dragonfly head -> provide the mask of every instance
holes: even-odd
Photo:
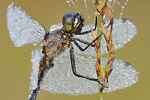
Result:
[[[66,31],[71,32],[77,34],[81,32],[82,28],[83,27],[85,23],[85,19],[82,17],[84,16],[82,16],[77,12],[70,12],[72,13],[67,13],[63,16],[62,21],[63,27]]]

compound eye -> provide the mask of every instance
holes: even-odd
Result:
[[[63,16],[62,21],[63,26],[67,31],[71,31],[73,28],[73,26],[74,22],[73,24],[74,20],[74,13],[67,13]]]

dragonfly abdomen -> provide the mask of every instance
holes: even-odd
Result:
[[[37,88],[33,90],[30,98],[28,99],[31,100],[35,100],[38,94],[38,93],[40,90],[43,79],[45,76],[45,75],[49,70],[51,68],[54,66],[53,61],[53,59],[49,59],[47,55],[43,55],[45,56],[41,59],[38,73],[38,79]]]

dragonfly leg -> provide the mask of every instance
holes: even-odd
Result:
[[[31,95],[29,99],[30,100],[36,100],[36,98],[40,90],[43,79],[45,75],[48,71],[48,70],[54,66],[54,64],[53,64],[51,59],[50,61],[46,55],[42,58],[44,59],[41,59],[40,64],[38,78],[37,88],[33,90]]]
[[[101,83],[97,80],[99,79],[90,78],[85,76],[79,75],[76,71],[75,60],[74,53],[74,49],[72,45],[70,47],[70,57],[72,69],[74,75],[78,77],[84,78],[92,81],[98,82]]]
[[[88,45],[90,44],[90,43],[84,40],[83,40],[77,38],[73,38],[76,40],[80,42]],[[94,44],[91,44],[90,46],[94,47]]]
[[[70,57],[72,69],[74,75],[78,77],[84,78],[89,80],[97,82],[102,86],[105,88],[109,88],[108,87],[103,85],[98,79],[88,77],[81,75],[79,75],[76,71],[75,60],[74,53],[74,49],[72,45],[70,45]]]
[[[73,39],[73,41],[78,48],[82,51],[85,51],[88,47],[93,45],[93,43],[104,33],[102,33],[90,43],[86,42],[83,43],[88,44],[87,47],[83,48],[80,46],[76,40],[77,39]],[[82,40],[82,42],[83,42],[83,41]]]

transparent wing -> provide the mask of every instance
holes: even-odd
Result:
[[[113,29],[112,34],[114,36],[112,36],[114,43],[117,40],[116,50],[121,48],[124,47],[125,44],[132,40],[137,33],[137,29],[136,26],[128,19],[122,18],[120,19],[114,19]],[[73,43],[75,50],[76,54],[81,55],[87,55],[91,56],[96,55],[95,52],[94,48],[90,47],[86,50],[87,51],[81,52]],[[84,35],[80,35],[74,37],[81,39],[82,40],[84,40],[90,42],[94,39],[93,38],[92,33],[91,33]],[[102,39],[101,46],[102,52],[100,53],[104,54],[107,53],[106,41],[105,40],[103,36]],[[83,32],[92,29],[90,28],[94,28],[94,26],[92,25],[86,25],[88,26],[84,26],[82,30]],[[60,24],[58,25],[52,25],[50,29],[50,31],[63,27]],[[82,43],[78,43],[83,47],[84,47],[86,46]],[[105,26],[109,24],[109,21],[106,21]],[[96,34],[96,31],[95,32]]]
[[[51,93],[55,93],[75,95],[82,95],[98,93],[98,84],[95,82],[94,82],[84,79],[76,77],[72,72],[71,67],[69,55],[69,49],[68,49],[64,52],[66,52],[55,58],[54,63],[54,67],[51,69],[50,70],[45,77],[41,88]],[[109,88],[105,89],[104,88],[104,92],[111,92],[116,90],[123,89],[130,86],[138,81],[138,73],[135,69],[135,68],[130,65],[129,63],[119,60],[115,60],[114,63],[114,68],[109,78],[109,80],[108,84]],[[87,56],[83,56],[77,55],[79,56],[74,56],[76,57],[77,71],[79,74],[90,77],[96,78],[95,66],[94,61],[95,60],[94,57]],[[34,86],[35,84],[34,82],[37,82],[37,78],[35,78],[37,74],[38,70],[34,70],[35,69],[34,66],[38,66],[40,66],[38,64],[36,65],[37,61],[38,61],[37,56],[42,57],[42,51],[34,50],[38,52],[34,52],[33,54],[32,59],[33,66],[33,71],[31,75],[31,79],[33,82],[31,82],[30,87],[34,87],[31,90],[35,88]],[[104,58],[102,60],[104,66],[106,59]],[[68,51],[68,55],[67,53]]]
[[[137,33],[137,30],[135,25],[130,20],[123,18],[121,19],[114,19],[113,29],[112,34],[113,36],[112,37],[114,42],[117,40],[116,50],[121,48],[124,47],[125,44],[132,40]],[[86,50],[87,51],[82,52],[78,49],[76,45],[73,44],[73,47],[74,45],[76,55],[83,55],[96,56],[96,54],[94,48],[90,47]],[[75,36],[75,37],[80,39],[83,40],[90,42],[94,39],[93,38],[92,33],[88,33],[90,34],[80,35]],[[101,49],[101,53],[103,54],[107,53],[106,41],[105,40],[103,36],[102,35]],[[50,29],[50,31],[54,31],[53,30],[61,28],[62,27],[59,23],[59,25],[52,25]],[[84,26],[82,30],[83,32],[89,30],[95,26],[91,25],[86,25],[88,26]],[[80,47],[85,47],[86,45],[82,43],[78,43],[82,46]],[[106,21],[105,26],[109,24],[109,21]],[[96,31],[95,32],[96,34]]]
[[[35,90],[33,89],[37,88],[38,78],[38,74],[40,63],[41,58],[43,57],[42,51],[42,47],[41,47],[38,49],[33,50],[31,54],[32,54],[32,60],[31,58],[32,66],[32,70],[30,78],[31,79],[30,86],[29,90]]]
[[[137,30],[135,25],[130,20],[123,18],[121,19],[114,19],[113,29],[112,34],[113,35],[112,38],[114,43],[117,39],[117,41],[116,50],[121,48],[125,46],[124,45],[134,38],[134,37],[137,33]],[[85,35],[80,36],[76,36],[76,37],[86,41],[90,41],[89,42],[93,40],[92,34],[90,33]],[[102,39],[101,46],[102,52],[100,53],[104,54],[108,52],[107,51],[106,42],[103,36],[102,35]],[[88,49],[83,53],[87,55],[91,55],[95,54],[95,52],[94,48],[90,48]],[[91,29],[91,26],[88,25],[82,28],[84,29],[82,30],[83,32],[87,30]],[[105,25],[106,25],[110,22],[108,20]],[[83,47],[85,47],[85,45],[83,44],[80,45]],[[75,46],[73,46],[76,48],[77,51],[79,49]],[[78,51],[79,54],[82,52]],[[95,32],[96,34],[96,31]]]
[[[54,68],[51,69],[45,78],[43,84],[42,88],[45,90],[50,92],[51,93],[59,93],[75,95],[84,95],[89,94],[98,93],[98,84],[95,82],[94,82],[84,79],[76,77],[72,72],[71,67],[70,61],[69,54],[69,50],[66,50],[67,53],[68,51],[68,54],[65,54],[65,53],[56,58],[55,57],[54,64],[55,64]],[[109,88],[104,90],[106,92],[111,92],[119,89],[123,89],[129,86],[130,86],[138,81],[138,73],[135,69],[134,67],[133,67],[129,64],[123,61],[119,60],[115,60],[114,63],[114,69],[111,74],[109,78],[109,82],[108,84]],[[91,56],[83,56],[77,55],[76,58],[77,72],[82,75],[89,77],[97,78],[95,68],[95,57],[92,58]],[[104,58],[102,60],[104,66],[106,59]]]
[[[30,16],[27,15],[24,11],[20,10],[20,6],[19,8],[16,4],[12,3],[8,6],[7,11],[7,25],[9,32],[11,40],[12,40],[16,47],[19,47],[30,44],[37,44],[39,43],[44,39],[45,31],[44,27],[36,21],[31,19]]]

